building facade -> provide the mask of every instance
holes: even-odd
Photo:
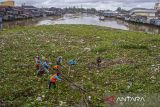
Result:
[[[160,3],[156,3],[154,9],[159,10],[160,10]]]
[[[6,0],[2,2],[0,2],[0,6],[11,6],[11,7],[15,6],[15,2],[11,0]]]
[[[118,13],[119,12],[108,10],[104,11],[102,14],[104,15],[102,16],[109,17],[115,17]]]
[[[0,14],[0,29],[2,29],[2,25],[3,19],[2,21],[2,16]]]
[[[135,9],[130,10],[130,15],[133,16],[140,16],[150,18],[155,18],[156,16],[156,14],[157,10],[153,9],[137,8],[133,8]]]

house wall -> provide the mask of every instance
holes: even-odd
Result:
[[[3,1],[5,2],[0,2],[0,6],[13,6],[11,7],[15,6],[15,5],[14,1]]]
[[[2,16],[0,16],[0,25],[2,22]]]
[[[142,16],[151,17],[155,17],[155,13],[149,13],[141,12],[137,12],[139,13],[134,13],[134,16]]]
[[[159,10],[160,10],[160,3],[156,3],[154,9]]]

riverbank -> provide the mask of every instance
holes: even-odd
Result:
[[[0,99],[2,104],[16,106],[22,105],[25,106],[52,106],[56,107],[61,105],[69,107],[72,106],[81,106],[85,104],[82,98],[88,99],[87,102],[92,106],[105,106],[104,100],[104,95],[110,92],[117,93],[131,92],[132,93],[160,93],[160,78],[159,74],[160,60],[160,35],[156,34],[153,35],[140,32],[133,32],[113,29],[104,27],[81,25],[55,25],[53,26],[22,27],[17,27],[13,29],[7,29],[3,31],[0,31],[0,54],[1,58],[0,62],[1,78],[0,85]],[[48,90],[47,87],[48,77],[46,73],[42,82],[36,80],[36,74],[33,57],[38,56],[38,48],[41,56],[49,57],[48,58],[53,64],[56,57],[63,56],[64,60],[62,64],[66,67],[61,69],[64,75],[69,75],[68,79],[72,80],[76,84],[80,86],[88,92],[83,94],[74,86],[65,81],[59,82],[57,90]],[[67,62],[70,59],[77,59],[78,63],[77,65],[71,67],[70,72]],[[98,69],[95,64],[95,59],[100,56],[103,60],[101,66],[102,68]]]

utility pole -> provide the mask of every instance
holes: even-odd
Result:
[[[82,14],[82,5],[81,3],[80,11]]]
[[[4,28],[3,27],[3,17],[4,16],[0,15],[0,29]]]

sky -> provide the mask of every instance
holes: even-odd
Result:
[[[138,7],[145,8],[154,8],[154,4],[159,0],[14,0],[17,6],[22,5],[20,4],[25,3],[27,5],[32,5],[38,7],[57,7],[62,8],[75,6],[78,7],[88,8],[105,9],[109,9],[114,10],[118,8],[116,7],[120,7],[125,9],[129,9]],[[0,0],[0,1],[4,1],[2,0]]]

